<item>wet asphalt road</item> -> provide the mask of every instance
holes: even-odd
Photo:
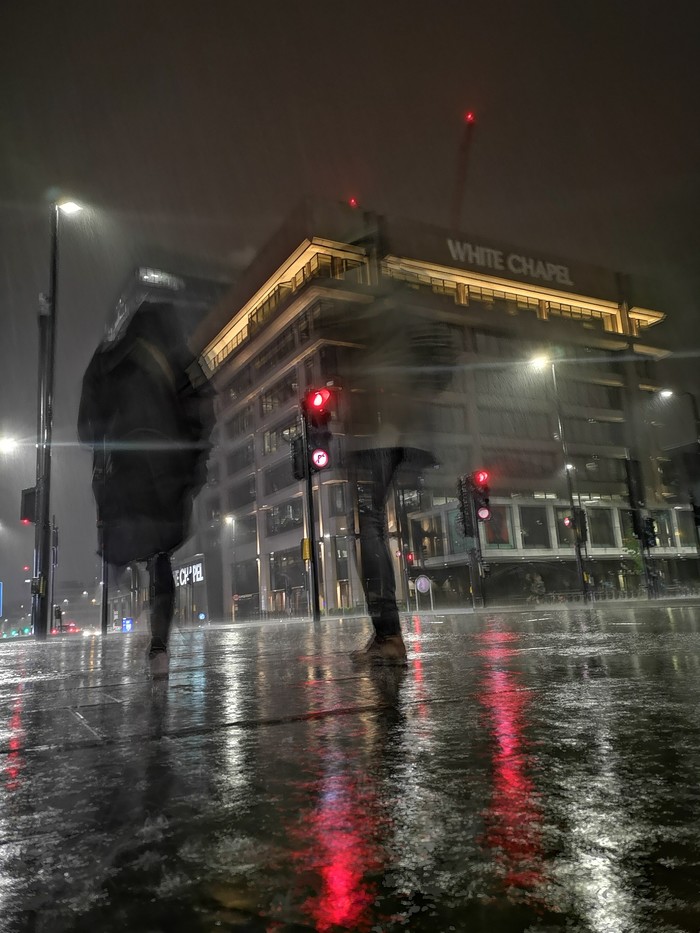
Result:
[[[27,642],[0,645],[0,931],[14,931],[298,931],[588,931],[622,933],[700,931],[700,608],[633,609],[407,617],[408,670],[357,670],[346,655],[367,637],[362,621],[245,626],[174,634],[170,685],[153,687],[146,676],[142,636],[68,637],[43,645]]]

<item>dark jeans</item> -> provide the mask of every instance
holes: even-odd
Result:
[[[386,505],[392,480],[397,469],[404,458],[404,448],[393,447],[354,452],[350,464],[350,478],[357,490],[359,522],[360,575],[369,613],[377,636],[382,637],[401,633],[399,614],[396,599],[396,585],[393,565],[387,541],[386,522]]]
[[[148,566],[150,582],[150,620],[152,643],[162,643],[162,647],[167,647],[169,634],[173,616],[174,608],[175,587],[170,558],[169,554],[164,552],[158,554],[148,562]]]

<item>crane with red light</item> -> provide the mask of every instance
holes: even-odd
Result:
[[[463,124],[463,132],[458,154],[457,168],[450,215],[450,226],[452,230],[458,230],[460,226],[462,209],[466,185],[469,157],[472,146],[476,122],[475,113],[470,110],[464,115]]]

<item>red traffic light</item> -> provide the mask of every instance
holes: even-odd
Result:
[[[489,520],[491,516],[491,510],[487,505],[483,505],[477,508],[477,517],[479,521],[485,521]]]
[[[489,480],[489,473],[485,470],[478,470],[473,472],[472,477],[474,483],[479,486],[483,486],[487,484]]]
[[[475,121],[475,115],[473,111],[468,111],[465,115],[465,122],[468,124],[473,124]]]
[[[32,524],[31,520],[28,518],[22,518],[21,520],[21,524],[25,526]]]
[[[566,528],[571,527],[572,523],[572,518],[568,515],[564,517],[563,522]]]
[[[306,399],[307,409],[312,410],[319,411],[326,407],[331,399],[332,394],[329,389],[325,388],[314,390],[307,393]]]
[[[414,561],[414,556],[413,552],[408,552],[406,555],[406,560],[408,564],[412,564]]]

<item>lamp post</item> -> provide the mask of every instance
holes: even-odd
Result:
[[[568,447],[564,429],[561,402],[558,390],[555,361],[542,357],[536,357],[529,362],[534,369],[541,370],[549,367],[551,372],[554,399],[556,408],[558,431],[564,464],[564,471],[566,476],[567,492],[573,521],[574,535],[574,544],[577,572],[579,579],[583,601],[587,602],[589,598],[586,574],[584,568],[581,541],[581,530],[576,517],[579,513],[575,504],[572,476],[573,466],[569,460]]]
[[[49,578],[51,567],[51,467],[57,316],[59,238],[59,218],[61,213],[71,215],[80,212],[81,206],[72,201],[56,201],[51,204],[51,224],[50,279],[48,296],[41,298],[39,316],[39,376],[37,426],[36,491],[34,569],[32,584],[32,621],[35,637],[39,640],[46,639],[49,629]]]

